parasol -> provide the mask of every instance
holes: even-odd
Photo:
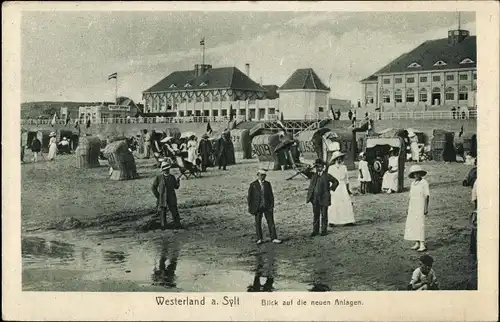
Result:
[[[181,138],[188,138],[192,136],[196,136],[196,134],[194,132],[190,131],[186,132],[184,132],[181,134]]]
[[[173,137],[168,136],[164,138],[159,142],[164,143],[168,142],[173,139]]]
[[[289,147],[293,145],[295,142],[295,141],[287,139],[283,140],[285,141],[281,141],[276,147],[275,146],[274,153],[278,153],[279,151]]]

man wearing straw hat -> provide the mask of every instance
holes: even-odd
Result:
[[[331,195],[330,191],[335,191],[339,185],[339,181],[325,171],[325,165],[324,161],[320,159],[316,159],[314,164],[316,171],[311,178],[310,184],[308,190],[306,202],[308,203],[312,203],[314,216],[313,223],[313,230],[311,238],[320,234],[320,227],[321,229],[321,235],[324,236],[327,234],[328,220],[328,208],[331,204]],[[319,224],[321,219],[321,225]]]
[[[174,225],[174,229],[182,229],[179,212],[177,206],[177,199],[175,190],[179,188],[180,184],[180,180],[171,175],[170,172],[171,165],[169,162],[163,161],[160,166],[163,173],[155,177],[152,186],[152,191],[157,200],[157,206],[160,217],[162,229],[166,229],[166,216],[167,208],[171,212]]]
[[[274,220],[274,197],[271,184],[265,180],[267,175],[267,170],[261,168],[257,173],[257,179],[251,183],[248,192],[248,199],[247,197],[249,213],[254,215],[256,228],[257,239],[256,244],[262,244],[263,240],[262,231],[262,216],[264,215],[266,219],[271,239],[273,243],[278,244],[282,243],[277,237],[277,235]]]

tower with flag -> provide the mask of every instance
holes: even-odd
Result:
[[[115,104],[117,101],[117,72],[113,73],[108,76],[108,81],[112,79],[115,79]]]

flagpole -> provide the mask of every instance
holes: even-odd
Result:
[[[202,64],[204,67],[205,63],[205,37],[203,37],[202,52]],[[205,68],[203,67],[202,67],[203,69]]]
[[[117,104],[117,77],[116,75],[115,82],[115,104]]]

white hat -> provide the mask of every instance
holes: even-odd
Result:
[[[56,136],[56,133],[54,132],[52,132],[48,135],[51,136]]]
[[[67,138],[65,137],[63,137],[63,140],[67,140]]]
[[[427,173],[428,172],[424,170],[421,166],[417,165],[412,165],[409,171],[409,173],[408,177],[410,178],[414,178],[414,174],[418,172],[423,173],[424,177]]]
[[[345,154],[339,151],[336,151],[332,153],[332,158],[331,156],[330,162],[332,162],[339,158],[344,156]]]
[[[267,175],[267,170],[265,169],[259,169],[257,172],[257,174],[260,174]]]
[[[359,155],[361,157],[362,157],[366,154],[364,152],[360,152]]]
[[[161,164],[161,170],[169,169],[171,168],[171,164],[168,162],[167,161],[163,161]]]

